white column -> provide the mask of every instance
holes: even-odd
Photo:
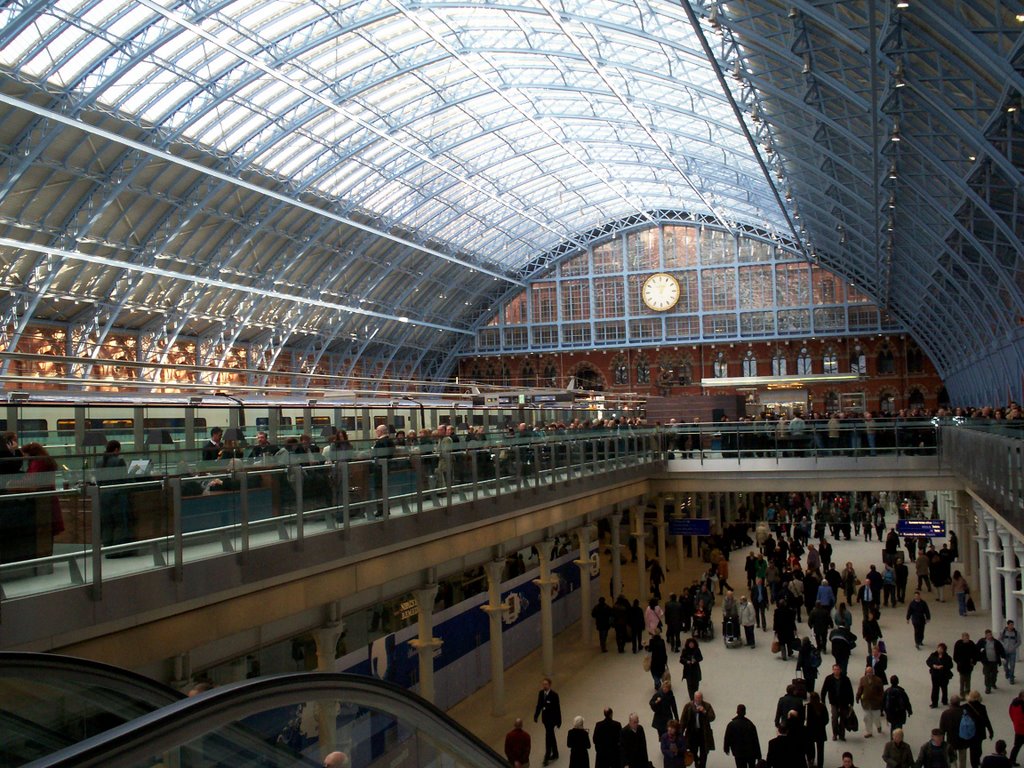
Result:
[[[676,556],[676,567],[682,573],[685,557],[684,538],[681,534],[674,536]],[[678,500],[673,497],[673,511],[671,517],[674,520],[683,520],[682,514]]]
[[[502,625],[503,615],[509,608],[508,604],[501,602],[501,580],[504,564],[502,560],[489,561],[484,565],[488,586],[488,603],[480,608],[487,613],[489,621],[489,636],[492,696],[492,715],[500,716],[505,714],[505,689],[503,647],[503,630]]]
[[[591,572],[592,562],[589,555],[591,530],[589,526],[583,526],[575,531],[579,546],[579,557],[573,562],[578,566],[580,573],[580,586],[581,612],[580,617],[581,637],[584,647],[589,647],[591,640],[591,632],[592,624],[590,614],[593,602],[591,595]]]
[[[657,557],[660,565],[666,573],[668,569],[666,550],[666,523],[664,513],[664,508],[665,498],[661,495],[656,496],[656,515],[655,526]]]
[[[1002,581],[999,570],[1002,559],[1002,553],[999,540],[997,523],[990,517],[987,522],[988,532],[988,546],[986,550],[988,557],[988,571],[990,583],[990,598],[991,626],[994,632],[1003,626],[1003,617],[1004,603],[1002,595]]]
[[[1016,589],[1016,578],[1018,571],[1016,564],[1012,535],[1000,526],[998,532],[1003,556],[999,571],[1002,578],[1002,584],[1004,599],[1003,621],[999,625],[991,627],[997,637],[1006,621],[1013,620],[1016,627],[1019,623],[1018,598],[1014,593]]]
[[[419,692],[420,696],[431,703],[435,701],[434,678],[434,651],[442,645],[443,641],[438,638],[433,637],[433,607],[437,591],[437,584],[432,584],[413,591],[417,604],[417,615],[418,637],[410,641],[410,645],[416,650],[419,658],[420,687]]]
[[[977,553],[977,549],[973,544],[973,540],[975,527],[973,523],[974,512],[969,499],[957,498],[961,503],[957,508],[958,531],[960,555],[960,559],[965,567],[968,581],[973,591],[978,591],[978,580],[979,569]],[[959,498],[965,494],[958,494]]]
[[[977,529],[975,540],[977,546],[978,568],[977,574],[979,591],[978,609],[984,610],[989,608],[991,595],[988,569],[988,557],[985,552],[988,545],[988,526],[983,512],[975,506],[975,518]]]
[[[334,672],[337,644],[344,628],[343,622],[338,620],[316,630],[313,633],[316,648],[318,672]],[[337,702],[332,699],[313,701],[316,711],[316,717],[318,729],[318,740],[321,760],[337,748],[336,733],[336,712]]]
[[[550,569],[550,558],[554,543],[550,538],[540,542],[536,545],[540,556],[540,569],[539,578],[533,581],[539,587],[541,607],[542,672],[545,676],[552,677],[554,673],[553,627],[552,604],[552,591],[555,581],[551,576]]]
[[[621,560],[622,553],[621,536],[621,529],[622,513],[617,511],[611,514],[609,518],[611,522],[611,565],[612,593],[609,602],[612,603],[622,592],[622,583]]]
[[[646,576],[646,552],[644,522],[644,508],[640,506],[635,506],[631,508],[632,520],[632,534],[636,539],[637,560],[636,564],[638,584],[638,593],[641,605],[646,605],[648,598],[648,584]]]

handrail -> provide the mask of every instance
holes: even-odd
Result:
[[[269,765],[317,765],[309,757],[278,744],[264,743],[240,722],[246,718],[306,702],[332,702],[391,715],[405,728],[424,735],[432,745],[442,747],[463,766],[504,766],[507,762],[482,741],[439,709],[411,692],[392,684],[364,676],[341,673],[307,673],[263,677],[214,689],[204,694],[177,702],[29,764],[28,768],[75,768],[136,766],[156,755],[169,753],[211,734],[230,744],[235,738],[245,751],[262,750],[257,753]]]

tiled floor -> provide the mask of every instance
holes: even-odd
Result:
[[[567,765],[566,730],[575,715],[582,715],[591,729],[605,706],[613,707],[616,719],[624,723],[630,711],[637,711],[647,733],[651,758],[655,765],[662,765],[648,703],[653,691],[650,675],[642,669],[640,656],[615,653],[600,654],[595,631],[589,647],[582,647],[580,627],[575,624],[556,638],[554,687],[560,694],[565,727],[558,733],[561,759],[551,765]],[[757,633],[757,648],[726,649],[717,630],[715,640],[701,644],[704,657],[702,691],[718,715],[713,727],[718,746],[707,763],[712,768],[734,766],[733,759],[721,751],[723,734],[739,703],[746,703],[749,718],[757,725],[763,752],[775,733],[772,722],[777,701],[795,674],[795,660],[786,663],[769,651],[771,633]],[[911,697],[914,713],[904,730],[915,753],[937,723],[941,709],[929,709],[930,679],[924,662],[937,642],[946,642],[950,649],[964,630],[975,640],[983,635],[989,614],[980,612],[963,619],[957,616],[955,601],[936,602],[935,593],[925,594],[933,615],[921,650],[914,649],[912,629],[905,621],[905,607],[883,610],[880,623],[888,648],[890,674],[896,673]],[[449,713],[501,752],[505,735],[515,717],[523,717],[533,741],[533,763],[538,765],[543,754],[544,729],[531,721],[541,674],[539,650],[506,672],[507,713],[499,717],[492,716],[490,685],[452,709]],[[887,725],[884,734],[871,737],[849,734],[846,742],[827,741],[825,767],[839,766],[843,750],[849,750],[860,767],[881,765],[881,752],[888,738]],[[1006,711],[1013,695],[1001,672],[997,690],[985,696],[980,666],[972,679],[973,687],[980,689],[998,737],[1013,745],[1013,731]],[[834,543],[834,559],[840,567],[849,559],[862,575],[870,563],[880,564],[880,543],[854,540]],[[698,565],[694,563],[668,572],[668,592],[690,581]],[[670,666],[680,710],[685,700],[685,686],[681,680],[681,665],[670,653]],[[742,585],[745,550],[733,552],[730,562],[733,586]],[[855,688],[860,671],[854,662],[866,656],[863,640],[859,642],[849,668]],[[856,605],[854,630],[859,637],[861,609]],[[830,670],[831,656],[824,656],[822,673]],[[623,568],[624,579],[634,572],[632,568]],[[607,556],[603,559],[604,574],[610,567]],[[676,565],[669,545],[669,566]],[[955,677],[949,691],[955,692],[958,684]],[[991,752],[993,742],[986,742],[985,753]],[[917,582],[911,573],[911,587]]]

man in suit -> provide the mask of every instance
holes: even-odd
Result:
[[[604,709],[604,719],[595,725],[593,733],[593,742],[595,750],[595,759],[594,768],[620,768],[620,755],[619,744],[622,728],[621,724],[612,718],[613,710],[609,707]]]
[[[545,676],[542,681],[533,718],[534,722],[541,721],[545,730],[545,751],[543,763],[546,767],[550,761],[558,759],[558,747],[555,735],[555,729],[560,727],[562,723],[559,696],[551,687],[551,680]]]

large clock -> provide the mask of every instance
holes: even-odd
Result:
[[[642,287],[642,298],[647,307],[656,311],[667,311],[677,304],[680,294],[679,282],[671,275],[664,273],[655,273],[646,279]]]

